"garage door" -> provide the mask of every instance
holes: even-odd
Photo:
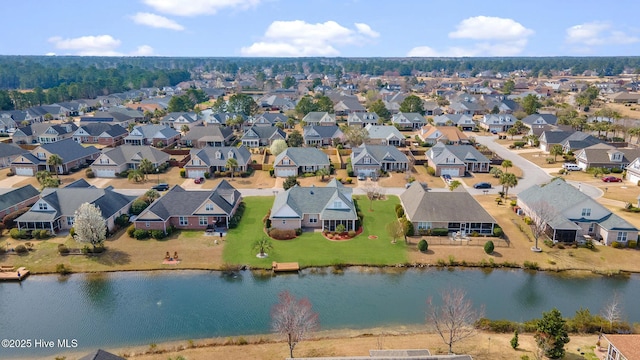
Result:
[[[33,176],[34,175],[33,170],[33,168],[16,168],[16,175],[31,176]]]
[[[193,178],[194,179],[204,177],[205,170],[189,170],[188,175],[189,178]]]
[[[115,177],[115,170],[113,169],[96,169],[94,172],[96,177],[104,178],[108,178]]]
[[[279,177],[284,177],[295,176],[297,175],[296,170],[295,168],[286,168],[282,169],[277,169],[276,172],[276,176]]]
[[[460,169],[456,168],[444,168],[446,169],[441,169],[441,175],[449,175],[453,177],[455,176],[456,177],[460,176]]]
[[[362,175],[366,177],[370,177],[375,174],[376,171],[372,169],[359,169],[357,173],[358,175]]]

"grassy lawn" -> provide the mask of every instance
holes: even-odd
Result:
[[[302,267],[317,266],[325,266],[338,264],[389,265],[407,262],[406,246],[402,240],[393,245],[390,238],[386,233],[385,227],[387,223],[395,219],[394,206],[400,202],[396,196],[389,196],[387,200],[373,202],[373,211],[369,211],[369,201],[365,198],[360,198],[359,203],[364,216],[364,229],[362,234],[351,240],[345,241],[330,241],[326,239],[319,233],[305,233],[296,239],[284,241],[272,240],[273,248],[267,259],[256,258],[256,253],[252,248],[253,242],[259,237],[263,235],[263,228],[262,219],[272,205],[274,197],[245,197],[246,210],[238,228],[229,231],[223,254],[223,260],[228,263],[235,264],[247,264],[253,267],[270,268],[272,261],[283,262],[298,262]],[[373,240],[368,238],[369,235],[377,235],[378,239]]]

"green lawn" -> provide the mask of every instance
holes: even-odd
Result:
[[[390,195],[386,201],[373,201],[373,211],[369,211],[369,201],[364,197],[358,200],[364,217],[364,226],[363,233],[355,238],[347,241],[330,241],[326,239],[319,233],[306,233],[293,240],[271,240],[274,248],[266,259],[255,258],[256,253],[252,248],[252,244],[256,239],[264,234],[263,229],[262,219],[272,205],[273,197],[245,197],[246,209],[238,228],[229,231],[223,255],[223,259],[226,263],[248,265],[253,267],[270,268],[272,261],[283,262],[298,262],[301,267],[318,266],[327,266],[339,264],[368,265],[391,265],[407,262],[407,256],[406,247],[401,238],[396,244],[392,244],[390,236],[386,234],[386,224],[395,220],[395,205],[399,203],[399,198]],[[369,235],[377,235],[378,239],[373,240],[368,238]]]

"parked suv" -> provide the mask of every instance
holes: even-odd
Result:
[[[577,164],[573,163],[564,163],[562,168],[568,171],[578,171],[582,170]]]
[[[165,191],[169,189],[169,185],[166,183],[161,183],[152,187],[153,190],[160,191]]]

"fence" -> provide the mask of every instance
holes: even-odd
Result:
[[[509,241],[505,239],[493,237],[474,237],[454,238],[450,233],[450,236],[426,236],[422,237],[427,241],[429,245],[439,245],[462,246],[484,246],[486,242],[490,240],[494,243],[494,247],[510,247]]]

